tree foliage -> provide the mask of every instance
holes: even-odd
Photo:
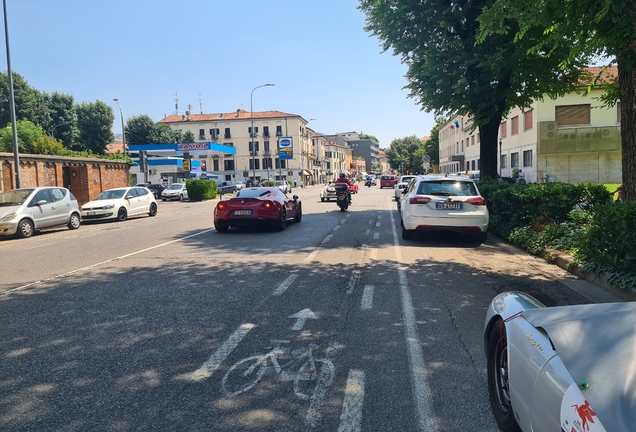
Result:
[[[156,123],[152,131],[150,138],[150,143],[179,143],[183,142],[182,132],[180,131],[171,129],[169,125],[162,123]]]
[[[375,136],[367,134],[360,134],[359,137],[361,139],[371,139],[378,143],[379,145],[379,141]]]
[[[93,103],[84,102],[76,106],[77,120],[79,131],[78,141],[85,150],[89,150],[94,153],[104,155],[108,145],[114,141],[114,135],[112,131],[113,124],[115,117],[112,108],[100,100]]]
[[[34,142],[44,136],[44,132],[41,127],[36,125],[25,119],[16,121],[16,126],[18,141],[18,149],[19,153],[25,153],[30,154],[34,153]],[[13,130],[10,123],[8,126],[0,130],[0,140],[2,152],[13,152]]]
[[[407,137],[393,140],[389,148],[384,150],[391,168],[391,169],[406,173],[411,171],[412,168],[414,173],[420,173],[422,169],[422,156],[425,154],[424,143],[414,135]]]
[[[193,132],[191,131],[187,131],[183,133],[183,142],[189,143],[194,142],[195,142],[195,136]]]
[[[50,136],[45,135],[33,141],[32,147],[32,151],[34,154],[53,155],[62,155],[67,149],[57,140]]]
[[[139,115],[127,119],[125,130],[125,134],[126,140],[129,145],[142,144],[147,144],[151,142],[151,137],[155,124],[155,122],[147,115]]]
[[[579,70],[576,57],[564,69],[555,57],[546,57],[542,51],[530,51],[541,31],[529,29],[526,40],[515,42],[514,33],[491,34],[478,45],[479,24],[477,20],[483,8],[492,5],[495,0],[461,0],[451,3],[441,0],[424,0],[415,2],[411,0],[361,0],[359,8],[367,15],[365,29],[379,38],[385,51],[392,50],[408,67],[407,76],[409,95],[426,110],[444,116],[459,114],[468,116],[479,129],[481,137],[480,152],[482,175],[495,177],[497,173],[497,147],[498,131],[501,120],[513,107],[528,107],[534,99],[549,95],[563,94],[576,79]]]
[[[625,200],[636,201],[636,3],[632,0],[497,0],[485,10],[479,19],[482,25],[480,40],[486,40],[493,34],[512,34],[518,42],[524,42],[532,32],[541,32],[542,37],[534,39],[535,43],[532,49],[537,52],[542,51],[565,64],[569,64],[573,59],[582,58],[590,60],[599,56],[610,56],[618,67],[618,85],[610,86],[604,101],[611,104],[619,97],[621,101],[621,129],[623,194]]]

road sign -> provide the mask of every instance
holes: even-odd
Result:
[[[423,158],[423,162],[428,163],[426,162],[430,162],[430,156],[428,155],[424,155]]]

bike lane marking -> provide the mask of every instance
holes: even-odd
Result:
[[[421,343],[418,337],[415,322],[415,314],[406,274],[407,266],[402,263],[402,256],[394,221],[393,212],[391,212],[391,224],[398,267],[399,283],[403,309],[403,319],[405,326],[405,331],[406,343],[411,367],[411,371],[416,409],[416,415],[420,431],[435,432],[439,430],[434,415],[431,392],[426,378],[427,372],[422,350]]]
[[[364,371],[351,369],[349,372],[345,389],[345,394],[338,432],[358,432],[361,430],[362,410],[364,398],[364,393],[365,375]]]
[[[282,282],[279,286],[272,294],[273,296],[277,296],[282,294],[286,291],[296,278],[298,274],[291,274],[286,280]]]
[[[346,293],[351,295],[354,291],[358,281],[360,277],[360,271],[355,269],[352,273],[349,283],[347,285],[347,289]]]
[[[211,376],[227,357],[248,333],[252,329],[257,326],[254,324],[246,323],[241,325],[205,363],[197,370],[192,375],[192,380],[197,381],[201,381]]]
[[[368,310],[372,309],[373,297],[374,286],[372,285],[365,285],[364,288],[361,301],[361,309],[364,310]]]

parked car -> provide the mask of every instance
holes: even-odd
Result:
[[[470,234],[477,240],[482,242],[486,240],[489,220],[489,214],[485,200],[480,194],[476,185],[470,178],[463,176],[435,175],[422,175],[411,181],[405,190],[401,199],[401,215],[402,239],[412,239],[416,232],[436,230],[450,230]]]
[[[395,184],[395,176],[393,175],[382,175],[380,178],[380,187],[381,189],[386,187],[393,188],[394,188]]]
[[[283,193],[291,193],[291,188],[290,184],[286,181],[282,180],[276,180],[274,186],[279,188]]]
[[[166,186],[161,184],[151,184],[153,183],[147,184],[142,184],[144,183],[140,184],[135,185],[141,187],[145,187],[147,188],[152,192],[156,199],[160,199],[162,191],[166,189]]]
[[[337,196],[335,188],[333,184],[334,183],[328,183],[321,189],[320,196],[321,201],[324,202],[325,200],[330,201],[330,199],[336,199]]]
[[[237,193],[235,197],[219,201],[214,211],[214,221],[215,229],[220,233],[225,232],[231,227],[238,227],[259,224],[270,224],[277,230],[281,231],[285,229],[289,221],[301,222],[302,216],[302,205],[296,194],[291,199],[276,187],[260,187],[243,189]]]
[[[157,206],[155,198],[152,192],[145,187],[136,187],[117,188],[106,190],[100,194],[93,200],[81,206],[81,214],[82,220],[88,221],[93,220],[113,220],[124,221],[129,217],[143,214],[147,214],[151,217],[157,215]]]
[[[215,180],[217,183],[217,188],[218,192],[220,195],[229,194],[234,194],[237,190],[236,184],[234,182],[230,181],[223,181]]]
[[[400,200],[402,193],[403,189],[409,184],[411,180],[415,179],[418,176],[414,175],[404,175],[395,183],[394,194],[394,198],[397,203],[398,209],[400,211]]]
[[[23,238],[30,237],[38,230],[66,225],[71,230],[79,228],[81,223],[79,206],[75,197],[68,189],[61,187],[39,187],[35,188],[24,188],[11,190],[0,193],[0,236],[16,235]]]
[[[188,199],[188,195],[185,183],[174,183],[171,185],[162,192],[161,197],[162,201],[171,200],[176,200],[183,201],[184,199]]]
[[[636,302],[590,304],[547,307],[531,296],[517,292],[507,292],[498,295],[493,299],[487,311],[483,337],[484,348],[487,361],[487,379],[489,396],[495,420],[502,431],[629,432],[634,432],[636,424],[636,405],[634,371],[636,360]]]
[[[248,179],[245,186],[246,188],[255,187],[260,187],[260,181],[257,179]]]
[[[242,181],[238,181],[237,180],[236,185],[237,190],[240,190],[244,188],[245,187],[245,183]]]

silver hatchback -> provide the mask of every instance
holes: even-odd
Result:
[[[79,228],[81,222],[78,202],[74,196],[68,189],[61,187],[40,187],[36,188],[27,188],[11,190],[0,193],[0,236],[17,235],[24,238],[32,236],[34,232],[42,229],[66,225],[71,230]]]

